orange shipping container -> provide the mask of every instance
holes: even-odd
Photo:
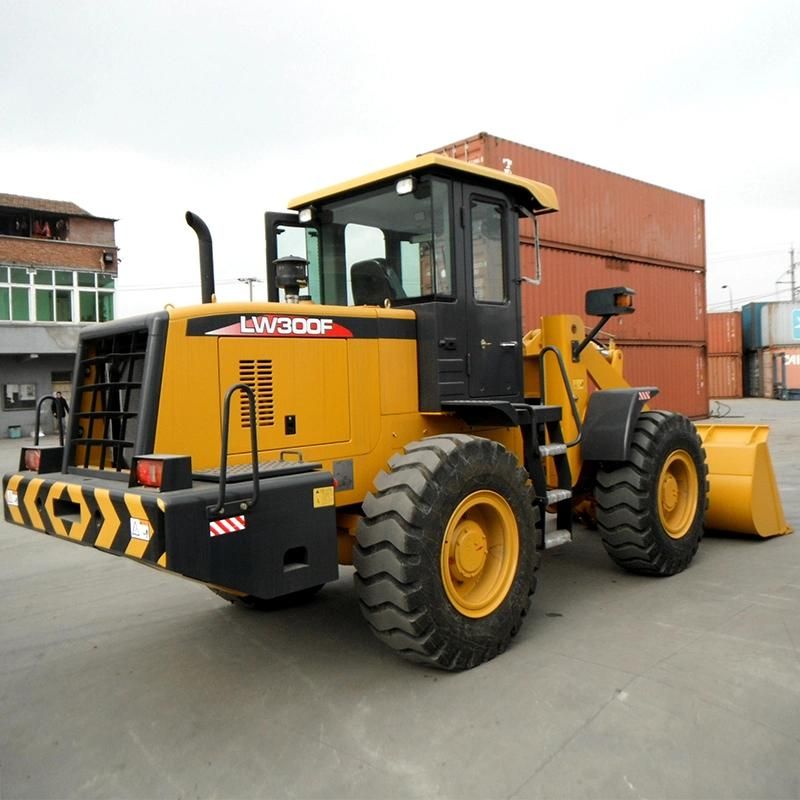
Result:
[[[680,268],[705,270],[705,240],[704,201],[699,199],[485,133],[436,149],[446,155],[548,183],[556,189],[561,209],[559,213],[547,215],[541,219],[540,234],[543,241],[570,245],[574,249],[631,257],[638,261]],[[528,225],[522,232],[531,233]]]
[[[709,354],[708,359],[708,393],[710,398],[741,398],[743,394],[742,354],[724,353],[722,354]]]
[[[707,314],[708,328],[708,355],[729,354],[742,354],[743,350],[741,311]]]
[[[651,408],[677,411],[695,419],[707,416],[709,407],[705,348],[701,346],[654,345],[646,342],[628,342],[623,346],[625,379],[633,386],[645,386],[654,385],[660,388],[660,393],[650,404]]]
[[[546,314],[567,313],[581,315],[590,326],[595,320],[584,318],[584,295],[588,289],[623,285],[636,290],[634,301],[635,313],[611,319],[603,330],[621,340],[704,344],[706,336],[705,321],[705,275],[700,272],[652,266],[628,260],[621,260],[551,248],[541,248],[542,282],[537,286],[522,284],[523,323],[526,330],[540,327],[539,318]],[[522,244],[522,274],[534,276],[534,248],[532,244]]]

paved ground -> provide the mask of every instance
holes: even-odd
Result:
[[[800,534],[767,541],[707,536],[691,569],[675,578],[659,580],[631,576],[613,567],[593,533],[579,530],[576,543],[546,555],[533,612],[515,645],[499,659],[465,674],[446,675],[402,662],[374,641],[361,620],[348,571],[307,607],[267,615],[237,611],[196,584],[0,522],[0,798],[187,797],[730,798],[797,798],[800,794]],[[772,450],[788,520],[800,529],[800,403],[749,400],[730,403],[732,414],[773,424]],[[0,442],[0,467],[15,467],[17,442]]]

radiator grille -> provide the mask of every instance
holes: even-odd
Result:
[[[256,427],[274,426],[274,406],[273,383],[272,361],[267,359],[257,360],[239,360],[239,380],[253,389],[255,395],[256,409]],[[250,423],[247,396],[240,392],[239,408],[242,428],[250,429]]]
[[[120,472],[128,469],[138,433],[143,371],[148,339],[148,329],[137,329],[104,337],[90,339],[82,342],[71,426],[70,464],[77,467],[115,470]]]

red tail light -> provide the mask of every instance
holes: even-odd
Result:
[[[164,462],[160,460],[139,459],[136,464],[136,481],[140,485],[156,488],[161,488],[163,476]]]
[[[41,462],[41,450],[33,448],[29,448],[25,450],[24,457],[25,469],[39,473]]]

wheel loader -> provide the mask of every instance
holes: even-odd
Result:
[[[622,352],[601,331],[614,315],[635,313],[634,287],[598,287],[586,292],[587,325],[578,315],[545,316],[539,329],[522,334],[521,291],[536,292],[535,279],[520,274],[519,221],[558,211],[556,192],[546,184],[434,154],[294,199],[286,213],[266,213],[267,300],[225,303],[216,301],[210,232],[199,216],[186,213],[199,241],[202,304],[89,326],[81,332],[74,373],[73,413],[57,447],[23,447],[18,472],[2,477],[5,520],[200,581],[230,602],[258,609],[300,602],[339,576],[339,564],[353,565],[360,608],[375,636],[405,658],[447,670],[469,669],[503,652],[520,629],[531,603],[541,551],[570,542],[576,516],[592,524],[612,560],[624,570],[655,576],[671,576],[690,566],[706,526],[767,537],[787,532],[762,426],[697,426],[679,414],[648,408],[659,388],[625,383]]]

